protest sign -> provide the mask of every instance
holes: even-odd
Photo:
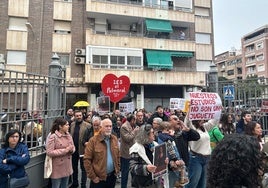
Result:
[[[170,98],[170,109],[173,110],[181,110],[185,109],[185,105],[186,99],[182,98]]]
[[[119,109],[122,115],[127,115],[125,114],[132,113],[134,110],[134,103],[132,102],[128,102],[130,103],[119,103]]]
[[[221,116],[222,106],[222,102],[218,94],[217,93],[201,92],[191,92],[189,93],[190,99],[189,119],[192,120],[202,120],[217,119],[219,120]]]
[[[154,153],[153,164],[157,167],[154,173],[152,173],[152,178],[155,179],[167,173],[167,166],[165,162],[165,160],[167,157],[167,150],[166,143],[162,143],[162,144],[155,146]]]
[[[100,115],[104,115],[105,113],[109,113],[110,111],[110,97],[108,96],[100,96],[102,97],[97,97],[97,111]]]

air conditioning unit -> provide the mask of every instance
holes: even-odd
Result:
[[[75,57],[74,62],[76,64],[85,64],[85,57]]]
[[[78,56],[85,56],[86,54],[86,53],[85,49],[81,49],[77,48],[76,50],[75,48],[75,55]]]

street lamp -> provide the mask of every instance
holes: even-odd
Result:
[[[210,66],[210,68],[208,74],[208,81],[209,91],[212,92],[218,93],[218,74],[217,67],[213,62]]]

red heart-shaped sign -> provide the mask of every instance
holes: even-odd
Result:
[[[130,82],[129,77],[123,75],[118,78],[116,75],[112,74],[106,74],[102,80],[102,84],[101,85],[102,91],[105,95],[110,97],[110,101],[114,102],[118,102],[119,101],[128,93],[130,85]]]

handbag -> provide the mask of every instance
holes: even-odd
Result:
[[[28,176],[27,173],[24,177],[18,178],[10,178],[10,175],[8,175],[8,188],[16,188],[27,187],[30,183],[30,181]]]
[[[47,155],[46,155],[45,159],[44,168],[44,178],[49,178],[51,176],[52,172],[52,157],[51,157]]]

